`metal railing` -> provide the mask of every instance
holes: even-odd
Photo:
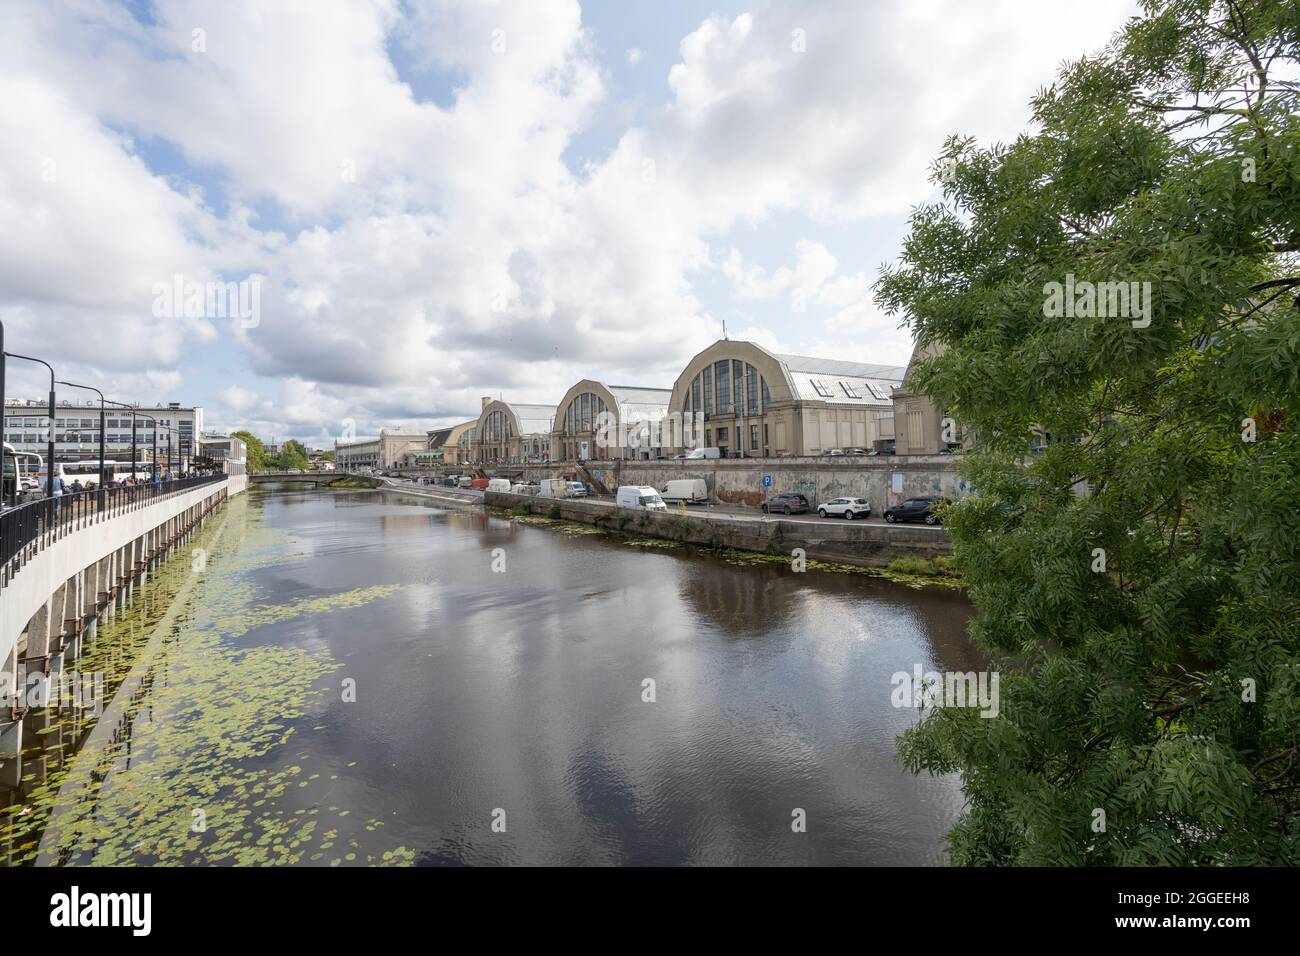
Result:
[[[0,512],[0,588],[6,586],[26,563],[54,542],[89,525],[124,514],[198,487],[226,480],[227,476],[223,474],[133,485],[121,485],[42,498]]]

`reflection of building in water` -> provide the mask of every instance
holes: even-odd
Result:
[[[681,593],[699,615],[727,633],[741,635],[762,633],[780,627],[793,615],[796,602],[795,595],[801,584],[788,568],[766,563],[758,563],[746,566],[734,566],[715,558],[702,556],[693,561],[683,575],[684,584]]]

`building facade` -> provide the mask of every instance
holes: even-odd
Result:
[[[477,430],[477,419],[453,426],[443,446],[443,463],[451,465],[462,465],[470,462],[471,449]]]
[[[195,457],[198,464],[221,469],[225,474],[236,475],[245,474],[247,470],[246,463],[247,455],[245,442],[237,437],[224,435],[200,435],[198,442],[198,451]]]
[[[339,470],[350,470],[362,467],[386,469],[400,467],[407,454],[426,449],[429,438],[428,430],[381,429],[379,437],[348,440],[335,440],[335,460]]]
[[[472,462],[479,465],[552,461],[552,435],[556,406],[548,405],[513,403],[484,397],[474,437],[470,442]]]
[[[372,468],[379,467],[379,438],[360,438],[362,439],[335,440],[335,460],[337,469],[341,471],[354,471],[360,468]]]
[[[753,456],[764,457],[816,456],[834,449],[860,448],[885,452],[894,437],[893,389],[902,384],[905,368],[773,353],[752,342],[721,340],[696,355],[678,377],[672,390],[666,422],[665,450],[685,451],[695,447],[717,447],[725,457]]]
[[[568,390],[558,406],[551,446],[551,458],[566,461],[658,458],[663,456],[663,426],[672,393],[671,389],[618,386],[609,386],[591,379],[583,379]]]
[[[190,459],[198,453],[198,441],[204,427],[204,412],[201,406],[185,407],[178,403],[134,406],[137,461],[150,461],[156,433],[159,461],[167,459],[169,437],[173,460]],[[61,462],[93,461],[99,459],[100,405],[98,399],[86,401],[60,401],[56,403],[54,424],[55,456]],[[4,439],[18,451],[46,456],[48,435],[48,402],[36,400],[6,401],[4,408]],[[132,409],[106,406],[104,435],[106,459],[127,463],[131,461]]]
[[[932,347],[924,349],[915,348],[900,385],[892,392],[896,436],[894,448],[898,455],[931,455],[960,448],[961,435],[953,422],[947,430],[944,426],[944,412],[928,395],[912,388],[910,380],[916,361],[942,353],[942,347]]]

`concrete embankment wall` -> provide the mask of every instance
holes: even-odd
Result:
[[[188,538],[196,526],[230,494],[231,479],[207,484],[155,501],[143,501],[107,518],[92,517],[61,531],[58,537],[30,557],[0,591],[0,690],[7,696],[24,686],[29,672],[54,673],[77,659],[83,639],[93,639],[99,620],[113,615],[124,604],[137,584],[143,583],[152,567]],[[22,721],[14,721],[0,713],[0,769],[18,753]],[[233,485],[242,491],[242,480]]]
[[[865,497],[876,513],[910,496],[941,495],[956,498],[972,490],[958,473],[959,458],[943,455],[834,458],[737,459],[583,462],[587,472],[612,490],[620,485],[648,485],[661,490],[670,479],[704,479],[714,501],[759,506],[769,492],[803,493],[812,503],[842,496]],[[485,468],[488,474],[522,475],[532,481],[575,473],[573,464],[507,465]],[[460,474],[464,469],[446,465],[442,471]],[[770,487],[763,484],[764,475],[771,477]]]
[[[902,556],[934,557],[952,552],[947,533],[926,526],[874,525],[844,521],[788,521],[778,517],[748,516],[673,510],[657,513],[624,511],[607,502],[576,499],[557,499],[489,492],[483,497],[487,506],[505,508],[527,507],[532,514],[547,516],[555,506],[561,518],[651,537],[668,539],[691,544],[787,555],[801,547],[809,559],[868,567],[881,567]],[[620,515],[627,518],[620,529]]]

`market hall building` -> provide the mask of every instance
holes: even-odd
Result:
[[[771,457],[816,456],[832,449],[860,448],[882,452],[891,449],[894,436],[893,389],[903,384],[905,368],[774,353],[752,342],[721,339],[700,352],[687,365],[672,387],[666,424],[665,450],[682,451],[698,446],[719,448],[723,457],[748,456]]]
[[[535,462],[552,461],[551,441],[556,409],[553,405],[510,403],[503,400],[484,397],[471,448],[472,462],[482,465]]]
[[[583,379],[567,390],[558,406],[551,452],[553,459],[568,461],[629,459],[643,460],[663,457],[663,426],[672,393],[670,389],[606,385],[593,379]]]

